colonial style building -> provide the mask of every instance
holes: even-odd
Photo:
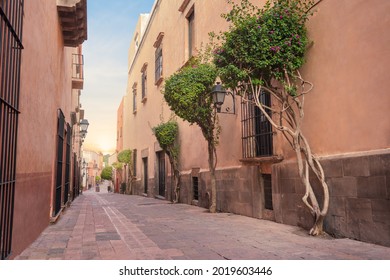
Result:
[[[85,165],[86,185],[86,189],[93,189],[97,186],[96,179],[97,176],[100,176],[103,169],[103,153],[87,150],[83,150],[82,157],[83,155],[83,164]]]
[[[386,67],[390,62],[390,53],[387,46],[390,39],[390,16],[387,12],[390,8],[390,2],[377,0],[357,3],[353,1],[322,1],[317,7],[317,12],[308,22],[309,38],[315,42],[307,53],[307,62],[302,70],[303,75],[314,84],[314,89],[307,97],[303,129],[311,145],[313,152],[319,156],[324,166],[326,179],[330,189],[330,208],[325,223],[326,231],[336,236],[343,236],[390,246],[390,119],[388,115],[390,96],[386,91],[390,86]],[[156,0],[150,14],[141,16],[130,45],[129,54],[128,89],[120,109],[121,138],[118,147],[133,150],[134,160],[135,194],[172,199],[171,169],[166,158],[154,136],[151,128],[171,118],[172,114],[163,97],[164,80],[179,69],[209,41],[208,33],[226,30],[229,25],[219,14],[229,12],[230,7],[225,0],[204,1],[200,0]],[[304,190],[299,180],[294,153],[284,139],[269,126],[254,108],[235,97],[235,114],[219,114],[219,121],[222,129],[217,150],[218,158],[217,173],[217,210],[294,225],[306,228],[312,225],[312,219],[301,200]],[[200,130],[196,125],[191,126],[178,118],[179,127],[180,161],[182,180],[180,202],[206,207],[210,206],[208,196],[210,181],[207,159],[207,146]],[[252,1],[261,6],[265,1]]]
[[[81,45],[87,38],[87,17],[86,0],[20,1],[0,1],[1,18],[0,23],[0,77],[1,81],[0,116],[0,259],[11,259],[20,253],[48,226],[50,221],[55,221],[65,206],[78,196],[80,189],[80,154],[83,135],[80,131],[79,124],[84,115],[79,102],[80,93],[83,88],[83,58]]]

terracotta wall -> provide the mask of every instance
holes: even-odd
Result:
[[[390,86],[387,67],[390,62],[390,52],[386,49],[390,42],[390,34],[388,30],[390,26],[390,2],[381,0],[365,1],[354,1],[343,0],[339,1],[323,1],[318,5],[317,12],[310,20],[308,25],[309,35],[314,44],[308,51],[306,62],[302,72],[305,78],[314,83],[314,89],[306,99],[305,109],[304,130],[316,154],[323,155],[339,154],[390,148],[390,120],[387,116],[387,112],[390,105],[390,97],[387,90]],[[287,154],[288,146],[283,151]]]
[[[73,49],[64,47],[63,38],[57,11],[56,1],[40,1],[39,5],[33,1],[25,1],[23,40],[24,49],[22,53],[20,103],[20,110],[17,149],[17,168],[15,194],[15,202],[12,247],[12,258],[19,253],[34,240],[49,223],[53,198],[53,189],[55,174],[57,119],[57,110],[61,108],[65,116],[66,122],[70,122],[70,112],[74,109],[72,103],[71,74],[72,60],[71,56]]]

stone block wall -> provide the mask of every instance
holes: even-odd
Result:
[[[217,211],[228,212],[251,217],[262,218],[263,212],[263,205],[264,203],[262,181],[257,167],[253,166],[244,166],[240,167],[218,170],[216,172],[217,196]],[[199,198],[197,201],[193,201],[192,174],[182,174],[182,181],[181,196],[180,203],[194,204],[204,208],[209,208],[210,202],[209,196],[210,190],[208,186],[210,181],[210,173],[207,171],[200,171],[198,175],[199,188]]]
[[[365,155],[333,157],[321,160],[330,192],[330,202],[329,211],[324,223],[325,229],[328,233],[337,237],[345,237],[387,246],[390,246],[390,153],[374,153]],[[273,166],[273,195],[274,213],[277,222],[300,226],[309,229],[313,223],[313,219],[309,212],[303,204],[302,199],[304,188],[298,176],[296,162],[282,163]],[[320,192],[319,185],[311,179],[316,190]]]

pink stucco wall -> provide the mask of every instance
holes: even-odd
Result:
[[[304,130],[315,152],[321,155],[327,155],[385,149],[390,148],[390,119],[386,113],[390,105],[388,66],[390,62],[390,53],[388,49],[390,42],[390,34],[388,30],[390,26],[390,2],[381,0],[365,1],[323,1],[318,7],[317,12],[310,20],[308,25],[310,39],[314,41],[314,46],[308,50],[307,62],[303,69],[303,73],[307,79],[314,83],[314,89],[307,98],[304,126]]]
[[[57,119],[57,111],[60,107],[65,116],[65,120],[70,123],[70,112],[75,106],[72,102],[72,83],[71,78],[72,56],[73,48],[64,48],[63,38],[57,11],[56,1],[32,1],[25,1],[23,40],[24,49],[22,53],[20,103],[20,109],[17,150],[17,167],[15,197],[15,205],[12,246],[13,253],[11,258],[19,253],[34,240],[49,223],[51,209],[53,198],[53,188],[55,177]],[[73,103],[78,102],[78,100],[73,91]]]

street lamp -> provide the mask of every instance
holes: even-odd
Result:
[[[211,93],[213,101],[218,113],[221,112],[221,107],[224,102],[226,93],[226,91],[218,81],[217,84],[213,86]]]
[[[89,124],[88,120],[84,119],[80,121],[80,130],[82,134],[85,133],[83,134],[87,133],[87,131]]]
[[[214,106],[216,109],[217,113],[234,114],[235,114],[235,98],[233,93],[225,90],[219,81],[213,87],[210,93],[211,94]],[[226,107],[224,112],[221,112],[221,108],[225,101],[225,96],[229,94],[232,98],[230,105],[234,108]]]

